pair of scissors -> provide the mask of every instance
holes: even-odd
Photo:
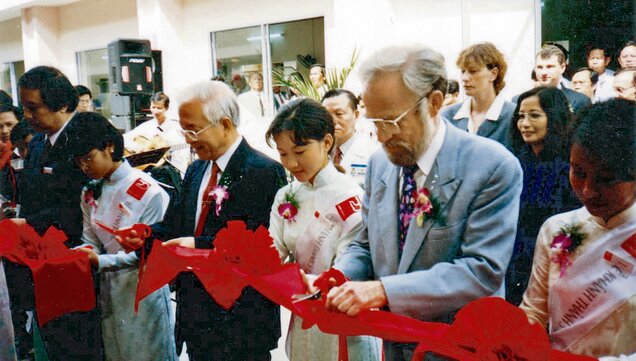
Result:
[[[101,228],[112,235],[119,236],[123,239],[128,238],[129,233],[134,230],[137,233],[138,237],[144,239],[150,236],[152,232],[150,226],[141,223],[135,224],[131,227],[119,230],[112,228],[101,222],[95,219],[93,222],[94,223]]]
[[[347,279],[342,272],[334,268],[330,268],[330,269],[322,273],[314,282],[314,286],[318,288],[318,290],[312,293],[306,294],[296,294],[292,295],[293,304],[303,301],[320,299],[322,292],[328,293],[331,288],[335,286],[339,286],[346,282]]]

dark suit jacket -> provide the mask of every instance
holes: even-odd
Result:
[[[590,98],[585,95],[570,89],[563,87],[561,89],[567,97],[570,108],[573,113],[577,112],[581,109],[591,104]]]
[[[68,133],[73,126],[72,118],[58,138],[55,144],[47,152],[45,149],[47,140],[44,133],[37,134],[29,144],[29,150],[25,160],[23,173],[19,184],[21,209],[19,214],[40,233],[44,232],[52,225],[64,231],[69,239],[68,246],[76,246],[81,244],[80,238],[82,231],[82,215],[80,204],[81,190],[88,179],[74,162],[74,158],[69,149],[68,144],[69,140]]]
[[[206,292],[198,279],[189,273],[181,275],[178,281],[177,300],[177,345],[181,346],[183,341],[193,342],[209,350],[209,359],[248,359],[238,355],[253,349],[269,350],[275,348],[280,334],[279,308],[250,287],[246,288],[231,310],[227,311],[220,307]],[[197,248],[212,248],[215,234],[231,220],[244,220],[249,229],[255,230],[260,225],[268,227],[271,207],[277,190],[286,183],[286,177],[282,166],[249,146],[243,139],[229,162],[222,176],[230,176],[229,199],[224,202],[218,218],[211,210],[206,220],[203,236],[195,238]],[[196,206],[200,185],[209,162],[196,160],[188,169],[184,178],[182,191],[179,197],[172,200],[163,221],[153,226],[153,237],[164,241],[177,237],[192,236],[195,228]]]
[[[487,119],[482,123],[477,131],[477,135],[492,139],[504,145],[506,148],[511,149],[510,129],[515,106],[512,102],[505,101],[503,105],[497,121],[493,121]],[[458,103],[445,108],[441,111],[441,115],[458,128],[467,131],[468,122],[468,118],[453,119],[463,104],[463,103]]]
[[[81,190],[88,179],[76,165],[69,148],[69,134],[73,126],[73,119],[71,119],[59,136],[55,144],[46,151],[47,138],[41,133],[36,135],[29,144],[29,148],[20,182],[20,217],[26,218],[27,222],[42,234],[51,226],[61,229],[68,237],[67,245],[71,247],[81,244],[82,224],[82,214],[80,206]],[[40,331],[50,360],[103,360],[99,309],[96,308],[88,312],[76,312],[64,315],[47,323]],[[25,292],[31,293],[32,283],[29,274],[10,276],[8,271],[8,281],[11,294],[17,291],[23,297]],[[31,287],[25,286],[28,282]]]

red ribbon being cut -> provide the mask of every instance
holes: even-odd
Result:
[[[460,360],[595,360],[589,357],[578,356],[552,350],[546,332],[539,325],[530,325],[524,312],[500,298],[490,297],[474,301],[463,308],[452,325],[421,321],[381,310],[367,310],[354,317],[327,310],[322,299],[293,303],[293,295],[306,292],[298,264],[281,264],[278,254],[266,229],[261,227],[254,232],[247,229],[242,221],[231,221],[226,228],[218,233],[212,250],[165,247],[156,241],[148,258],[144,274],[139,284],[136,302],[168,283],[181,272],[193,272],[200,280],[209,294],[224,308],[229,309],[239,297],[243,288],[249,285],[274,302],[286,308],[303,319],[303,329],[317,325],[321,331],[342,336],[370,335],[395,342],[419,344],[413,359],[422,359],[425,352],[432,352]],[[341,343],[340,359],[346,359],[346,346]]]
[[[19,226],[9,220],[1,220],[0,225],[0,255],[17,264],[29,267],[33,276],[35,303],[38,322],[41,326],[49,321],[67,313],[81,311],[89,311],[95,307],[96,301],[91,266],[86,254],[68,249],[64,243],[68,239],[63,232],[51,226],[41,238],[32,227],[25,225]]]

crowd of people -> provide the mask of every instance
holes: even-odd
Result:
[[[93,269],[98,306],[87,312],[70,312],[39,327],[32,297],[33,284],[26,267],[4,260],[0,272],[0,327],[4,336],[0,341],[0,359],[75,360],[177,360],[185,343],[189,360],[268,360],[281,335],[280,307],[247,286],[231,309],[221,307],[192,273],[181,273],[172,286],[177,291],[175,316],[168,284],[142,301],[136,314],[133,310],[141,262],[156,244],[202,249],[214,249],[215,235],[232,220],[243,220],[250,230],[267,227],[282,262],[296,262],[306,275],[307,292],[311,294],[316,277],[334,267],[349,280],[321,295],[327,308],[353,317],[367,309],[380,309],[425,321],[450,323],[463,305],[486,296],[504,297],[548,331],[553,348],[606,360],[636,360],[636,282],[633,270],[636,254],[636,43],[628,42],[618,58],[621,69],[614,73],[607,67],[611,61],[605,49],[592,46],[587,55],[589,67],[575,71],[571,84],[563,75],[567,67],[564,51],[548,44],[535,55],[536,86],[508,101],[502,97],[507,67],[504,55],[491,43],[474,44],[463,50],[457,59],[465,101],[456,102],[457,90],[447,77],[443,55],[421,45],[387,47],[370,55],[357,70],[363,86],[364,116],[357,96],[348,90],[326,88],[323,66],[313,66],[310,76],[322,98],[320,102],[305,97],[279,99],[275,117],[259,135],[276,152],[276,160],[256,150],[244,132],[243,116],[264,118],[262,74],[248,75],[249,91],[240,94],[221,81],[208,80],[189,85],[178,94],[178,121],[165,117],[171,100],[161,92],[151,98],[152,119],[124,135],[91,107],[90,90],[73,86],[61,71],[44,65],[28,70],[18,81],[20,108],[13,106],[10,97],[0,105],[0,191],[3,197],[3,216],[20,225],[28,224],[41,234],[52,225],[66,233],[68,247],[86,255]],[[292,315],[286,349],[289,360],[338,360],[339,339],[314,327],[304,330],[302,319]],[[174,155],[167,162],[186,173],[171,185],[131,165],[125,155],[138,151],[142,140],[169,146],[188,145],[196,159]],[[416,345],[387,341],[367,335],[347,338],[349,360],[411,360]],[[102,227],[124,230],[139,223],[149,225],[152,233],[116,235]],[[371,132],[358,126],[360,118],[375,125]]]

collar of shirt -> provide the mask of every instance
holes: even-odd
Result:
[[[471,116],[470,117],[472,98],[470,97],[465,100],[460,108],[453,118],[454,120],[458,120],[464,118],[468,118],[468,128],[470,133],[472,134],[476,133],[477,130],[472,127],[473,122]],[[489,108],[486,115],[486,120],[497,121],[501,113],[501,111],[505,102],[504,98],[500,94],[495,97],[493,102]]]
[[[341,145],[338,146],[340,149],[343,155],[343,157],[352,146],[354,142],[357,135],[355,132],[354,133],[351,138]]]
[[[50,136],[47,136],[47,140],[51,143],[52,146],[56,144],[55,143],[72,118],[74,117],[75,113],[73,113],[69,118],[62,126],[58,131]]]
[[[429,147],[416,162],[419,169],[415,172],[414,176],[418,188],[421,188],[424,184],[428,175],[429,175],[443,144],[446,132],[446,122],[440,119],[437,131],[433,138]],[[400,190],[401,188],[401,184],[403,176],[401,176],[400,183]]]
[[[302,183],[305,187],[310,188],[319,188],[331,184],[333,179],[339,172],[334,166],[331,162],[328,162],[326,166],[318,172],[314,178],[313,185],[307,181]]]
[[[227,151],[215,161],[219,167],[221,173],[224,172],[232,156],[240,144],[243,138],[240,134],[233,144],[229,147]],[[206,172],[211,173],[211,160]]]
[[[611,217],[606,223],[603,218],[594,216],[590,214],[590,218],[596,223],[605,228],[609,228],[610,229],[615,228],[629,221],[636,219],[636,203],[635,203],[620,213]]]
[[[114,171],[110,178],[111,179],[104,180],[108,183],[113,184],[123,179],[131,172],[132,168],[129,163],[125,160],[124,160],[120,166]]]

